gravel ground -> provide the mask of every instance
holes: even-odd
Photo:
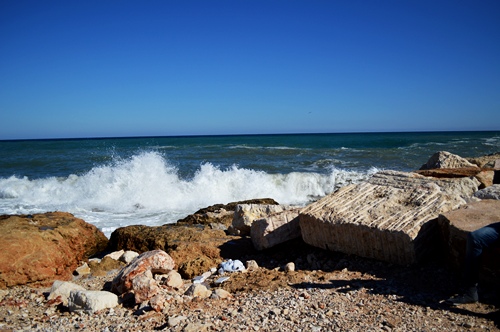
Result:
[[[162,313],[145,308],[120,306],[91,314],[83,312],[68,312],[66,307],[46,301],[48,289],[17,287],[0,291],[0,331],[237,331],[457,331],[497,331],[500,321],[496,299],[490,289],[481,289],[481,303],[450,307],[442,302],[457,286],[453,281],[453,273],[433,263],[411,268],[397,267],[383,263],[348,257],[339,260],[336,256],[335,264],[325,260],[325,270],[301,270],[286,272],[278,267],[273,269],[261,267],[255,271],[231,274],[229,280],[221,286],[233,295],[227,299],[194,299],[184,295],[182,290],[171,296]],[[90,290],[102,290],[118,271],[109,271],[106,276],[78,278],[72,281]],[[190,285],[186,282],[185,290]]]

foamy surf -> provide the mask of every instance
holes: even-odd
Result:
[[[182,178],[178,169],[169,163],[167,159],[158,152],[143,152],[126,159],[117,159],[110,163],[95,167],[85,174],[35,179],[14,176],[0,179],[0,214],[25,214],[59,210],[70,212],[100,228],[109,237],[112,231],[118,227],[134,224],[157,225],[172,223],[203,207],[211,205],[255,198],[270,197],[283,204],[304,205],[345,185],[358,182],[370,176],[376,169],[364,173],[338,169],[332,166],[327,173],[305,172],[293,172],[286,174],[270,174],[266,172],[242,168],[235,165],[224,169],[210,163],[202,163],[191,178]]]

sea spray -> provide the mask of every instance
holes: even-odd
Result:
[[[0,214],[36,213],[57,210],[68,211],[99,227],[108,235],[117,227],[133,224],[158,225],[174,222],[206,206],[254,198],[270,197],[283,204],[305,205],[343,186],[364,180],[379,169],[410,171],[420,168],[436,151],[446,151],[465,157],[482,156],[500,151],[500,132],[428,132],[424,133],[376,133],[218,136],[118,138],[56,140],[0,141]]]
[[[14,176],[0,180],[0,211],[7,214],[30,213],[58,210],[71,212],[87,221],[97,225],[109,236],[112,230],[118,227],[133,224],[157,225],[174,222],[200,208],[215,204],[257,198],[270,197],[283,204],[304,205],[347,184],[361,181],[377,170],[376,168],[364,173],[342,170],[332,167],[329,172],[323,174],[312,172],[293,172],[286,174],[270,174],[264,171],[242,168],[235,165],[224,169],[210,163],[202,163],[191,178],[182,178],[178,171],[160,152],[140,152],[127,159],[116,159],[107,164],[94,167],[89,172],[79,175],[72,174],[67,177],[53,177],[38,179],[19,178]]]

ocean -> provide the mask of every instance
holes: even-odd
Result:
[[[0,140],[0,214],[30,214],[51,211],[68,211],[101,229],[108,237],[116,228],[128,225],[158,225],[173,223],[200,209],[210,205],[256,198],[272,198],[282,204],[305,205],[350,183],[357,183],[384,169],[410,171],[418,169],[437,151],[447,151],[465,157],[474,157],[500,152],[500,131],[483,132],[344,133],[340,134],[303,134],[112,138],[37,140]]]

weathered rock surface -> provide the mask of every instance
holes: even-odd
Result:
[[[78,290],[72,290],[68,302],[68,306],[70,311],[76,311],[83,310],[92,313],[101,310],[109,308],[115,308],[118,304],[118,296],[110,292],[104,291]]]
[[[493,168],[494,161],[491,156],[487,156],[469,160],[445,151],[441,151],[434,154],[427,163],[423,165],[419,171],[415,171],[419,174],[431,177],[442,178],[471,177],[475,177],[480,183],[480,189],[490,186],[495,183],[495,172]]]
[[[91,270],[91,273],[96,276],[104,276],[110,271],[123,268],[126,264],[120,261],[114,259],[108,256],[109,257],[105,257],[101,260],[95,259],[90,259],[88,264]]]
[[[129,264],[140,254],[134,251],[128,250],[129,251],[125,251],[119,258],[119,262],[120,261],[126,264]]]
[[[52,212],[43,214],[0,216],[0,232],[2,239],[0,246],[0,288],[26,284],[46,286],[51,284],[55,280],[68,280],[72,278],[72,274],[81,261],[105,249],[108,241],[104,234],[94,226],[68,213],[60,212]]]
[[[177,265],[177,269],[184,279],[190,279],[220,264],[224,259],[241,257],[255,250],[250,239],[243,239],[238,236],[228,236],[223,230],[215,229],[202,225],[183,225],[169,224],[161,226],[129,226],[117,229],[111,235],[108,250],[113,251],[122,249],[135,251],[140,253],[152,250],[160,249],[165,251],[173,258]]]
[[[500,184],[495,184],[487,188],[477,191],[474,195],[474,197],[481,199],[489,199],[500,200]]]
[[[279,205],[276,201],[270,198],[264,198],[262,199],[255,199],[224,204],[218,204],[201,209],[183,219],[177,221],[179,225],[186,224],[193,225],[200,224],[207,225],[213,228],[220,228],[216,226],[221,224],[225,226],[225,230],[232,224],[235,209],[238,204],[256,204]]]
[[[266,217],[253,221],[250,232],[251,239],[254,246],[257,250],[267,249],[290,240],[300,237],[301,233],[298,214],[301,208],[293,208],[295,209],[286,210],[282,212],[270,215]]]
[[[205,285],[198,283],[191,285],[186,292],[186,295],[194,297],[199,297],[197,298],[204,299],[208,298],[212,295],[212,291],[208,289]]]
[[[53,284],[48,295],[47,300],[55,300],[58,298],[63,304],[67,306],[71,291],[82,290],[86,289],[81,286],[71,282],[56,280]]]
[[[463,265],[465,254],[466,242],[468,233],[495,222],[500,222],[500,200],[482,200],[478,202],[473,202],[453,211],[441,214],[439,217],[439,223],[447,251],[448,259],[452,266],[460,269]],[[500,276],[500,264],[498,257],[500,249],[490,251],[486,251],[482,260],[483,277],[489,279]]]
[[[168,254],[161,250],[153,250],[141,254],[128,265],[122,269],[114,279],[110,290],[120,295],[130,292],[134,293],[136,303],[140,303],[151,298],[159,292],[159,286],[154,278],[154,274],[165,274],[174,269],[175,263],[173,259]]]
[[[258,204],[238,204],[235,209],[234,213],[234,217],[231,225],[228,229],[228,233],[234,235],[238,235],[242,236],[246,235],[250,235],[252,225],[255,220],[282,213],[289,210],[295,210],[298,208],[293,206],[280,205]]]
[[[473,177],[477,179],[480,183],[479,188],[485,188],[493,185],[494,181],[495,171],[491,169],[481,169],[477,167],[470,167],[466,168],[445,168],[425,170],[419,170],[415,172],[428,177],[443,178],[452,178],[469,177]]]
[[[500,153],[499,152],[485,156],[483,156],[472,158],[467,158],[467,160],[481,168],[491,168],[498,169],[495,165],[500,159]]]
[[[405,265],[415,263],[430,250],[434,250],[433,241],[439,232],[436,228],[439,214],[447,212],[466,204],[474,192],[477,191],[478,181],[470,178],[442,179],[427,178],[418,174],[392,171],[384,171],[376,174],[369,180],[359,184],[345,187],[304,208],[300,214],[300,224],[303,240],[308,244],[322,248]]]
[[[432,155],[428,161],[419,169],[423,170],[445,168],[468,168],[472,167],[477,168],[477,166],[466,159],[459,156],[446,151],[440,151]]]
[[[184,283],[181,276],[177,271],[171,270],[165,275],[161,276],[161,279],[164,285],[171,287],[175,289],[179,289],[183,287]]]

